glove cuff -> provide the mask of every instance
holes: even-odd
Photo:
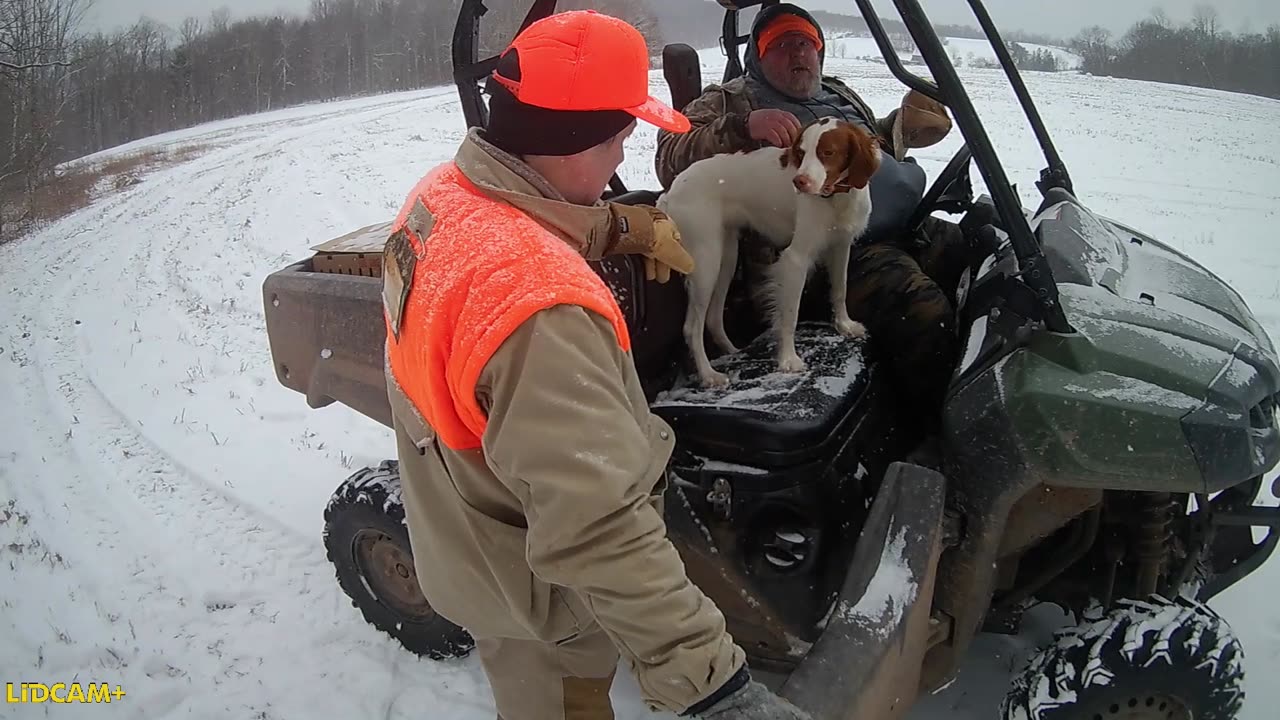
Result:
[[[709,696],[692,706],[679,716],[684,717],[696,716],[705,712],[726,698],[740,690],[750,682],[751,678],[748,668],[744,663],[738,670],[727,682]]]
[[[654,225],[655,217],[652,211],[644,206],[633,206],[610,203],[611,225],[609,229],[609,235],[603,255],[628,254],[644,254],[653,250],[656,239]]]

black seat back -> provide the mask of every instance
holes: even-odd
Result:
[[[663,51],[663,73],[671,94],[672,104],[677,110],[681,110],[702,93],[700,60],[695,49],[684,43],[667,44]]]

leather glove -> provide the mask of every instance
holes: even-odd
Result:
[[[672,270],[688,275],[694,268],[694,261],[682,245],[680,234],[674,222],[657,208],[643,205],[624,205],[609,203],[612,221],[604,255],[621,254],[639,254],[645,257],[646,280],[668,283]]]
[[[812,720],[810,716],[786,700],[775,694],[759,682],[752,680],[741,688],[695,716],[701,720]]]

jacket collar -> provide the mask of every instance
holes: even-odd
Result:
[[[562,239],[588,260],[598,260],[602,256],[612,218],[607,205],[601,201],[589,206],[570,203],[543,177],[519,158],[506,152],[485,140],[482,131],[472,127],[455,155],[454,162],[460,170],[480,191],[494,199],[505,202],[522,211],[545,228]]]

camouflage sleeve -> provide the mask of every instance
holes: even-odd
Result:
[[[711,86],[699,97],[687,105],[683,112],[689,118],[692,128],[686,133],[681,134],[660,130],[658,134],[655,162],[656,173],[663,188],[669,188],[675,177],[695,162],[717,154],[754,149],[758,144],[748,136],[746,124],[747,116],[751,110],[750,106],[717,86]]]

